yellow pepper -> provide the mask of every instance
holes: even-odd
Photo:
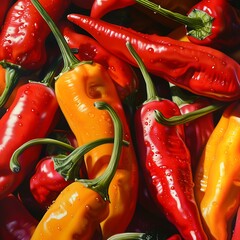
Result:
[[[202,154],[195,176],[195,192],[196,200],[199,206],[205,227],[210,239],[224,240],[229,239],[231,232],[230,230],[233,219],[237,211],[240,201],[240,121],[240,102],[235,102],[226,107],[219,121],[211,135]]]
[[[123,149],[117,170],[113,179],[109,187],[109,194],[111,202],[108,216],[101,222],[101,227],[104,240],[112,235],[125,231],[133,216],[136,205],[138,189],[138,168],[135,151],[132,143],[131,134],[127,121],[123,107],[115,86],[106,69],[101,65],[96,63],[80,62],[74,56],[60,32],[45,12],[41,7],[37,0],[31,0],[48,23],[59,44],[63,57],[64,65],[63,69],[56,81],[55,86],[56,96],[60,107],[72,131],[76,137],[79,146],[100,138],[112,138],[114,133],[114,126],[108,113],[103,111],[99,111],[94,108],[94,102],[99,101],[103,101],[109,104],[117,113],[120,118],[123,125],[124,139],[130,142],[130,146]],[[106,145],[97,147],[85,155],[85,161],[88,177],[92,179],[97,177],[103,173],[108,165],[112,154],[113,145],[107,143]]]
[[[118,165],[122,149],[123,137],[123,132],[121,122],[116,113],[107,103],[97,102],[97,107],[104,110],[108,110],[114,122],[114,144],[110,162],[105,171],[101,176],[92,180],[82,179],[69,185],[63,190],[44,215],[35,230],[31,240],[53,240],[51,239],[66,240],[76,239],[83,240],[88,240],[92,239],[99,226],[100,222],[106,218],[109,212],[109,202],[108,187],[114,176]],[[86,152],[90,148],[90,144],[94,146],[93,142],[88,144],[88,146],[84,145],[74,150],[67,158],[71,158],[81,159]]]

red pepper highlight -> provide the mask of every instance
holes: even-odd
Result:
[[[239,79],[240,73],[240,68],[239,64],[225,54],[215,49],[209,47],[197,45],[189,42],[183,42],[166,37],[159,36],[140,33],[130,29],[86,16],[78,14],[71,14],[67,16],[69,20],[85,30],[90,34],[104,47],[117,56],[137,67],[137,65],[133,58],[124,46],[128,40],[131,43],[144,63],[148,71],[176,85],[196,94],[224,101],[231,101],[240,97],[240,83]]]
[[[15,150],[27,141],[36,138],[45,137],[51,129],[55,115],[58,109],[58,103],[55,97],[54,90],[44,84],[35,82],[32,82],[21,86],[18,90],[14,101],[8,110],[0,120],[0,153],[1,157],[0,166],[0,173],[1,177],[0,186],[0,199],[8,194],[13,192],[29,173],[29,172],[33,167],[40,154],[41,148],[40,146],[32,147],[28,149],[20,156],[19,161],[22,166],[21,170],[17,173],[12,171],[9,166],[11,157]]]
[[[179,13],[170,11],[157,4],[153,3],[148,0],[136,0],[136,2],[153,11],[173,20],[185,25],[186,27],[186,34],[190,41],[196,44],[210,46],[214,48],[220,49],[224,51],[229,51],[229,49],[233,49],[239,46],[240,42],[240,36],[239,32],[240,28],[240,9],[234,7],[229,1],[223,0],[203,0],[193,6],[189,11],[186,16]]]
[[[203,229],[198,209],[195,201],[193,189],[194,184],[192,177],[190,153],[184,141],[184,130],[182,125],[169,126],[165,126],[157,122],[155,112],[159,111],[167,117],[169,117],[181,115],[179,108],[175,103],[167,99],[161,99],[157,96],[155,88],[139,56],[134,51],[130,44],[129,49],[138,63],[145,79],[147,91],[147,99],[136,111],[134,119],[136,138],[138,153],[144,176],[151,195],[154,200],[163,211],[168,220],[176,227],[181,235],[185,239],[207,239],[206,235]]]
[[[128,96],[135,92],[138,88],[138,79],[134,71],[130,65],[121,59],[118,58],[112,54],[106,49],[101,46],[96,40],[86,35],[78,33],[74,31],[73,27],[65,22],[61,22],[60,29],[68,44],[70,48],[79,50],[75,55],[80,61],[93,61],[98,63],[105,67],[116,86],[120,97],[123,101]]]

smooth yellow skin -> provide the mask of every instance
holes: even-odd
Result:
[[[74,182],[66,187],[60,194],[44,215],[34,232],[31,240],[51,240],[55,239],[60,240],[88,240],[93,239],[94,234],[98,227],[100,222],[108,215],[109,209],[109,202],[103,200],[103,198],[96,192],[90,189],[85,187],[79,182]]]
[[[228,107],[225,112],[224,112],[217,125],[210,136],[201,156],[194,178],[195,188],[194,187],[196,201],[199,206],[200,203],[205,193],[208,183],[209,174],[210,168],[212,164],[216,158],[216,150],[217,150],[216,146],[218,146],[221,141],[229,122],[229,116],[234,106],[233,104],[232,106]]]
[[[96,63],[91,64],[83,64],[64,74],[57,79],[55,86],[56,95],[61,109],[71,129],[75,135],[79,145],[85,144],[97,139],[104,138],[114,137],[114,128],[113,123],[107,111],[99,110],[94,107],[94,102],[99,101],[104,101],[111,105],[117,113],[123,123],[124,139],[130,142],[130,146],[123,147],[122,154],[117,171],[109,187],[110,205],[110,212],[107,218],[101,223],[103,239],[107,239],[111,235],[121,232],[124,232],[130,221],[133,216],[137,199],[138,183],[138,173],[136,157],[131,138],[130,132],[120,99],[117,92],[114,84],[104,67]],[[104,144],[92,150],[85,155],[85,162],[89,178],[92,179],[102,174],[109,162],[112,152],[113,144]]]
[[[228,234],[231,226],[232,220],[238,209],[240,202],[240,104],[231,104],[225,111],[219,123],[216,127],[216,129],[212,134],[209,140],[211,144],[207,143],[206,151],[204,153],[202,162],[204,167],[204,173],[203,182],[205,181],[204,185],[202,188],[203,192],[200,201],[200,211],[207,231],[209,235],[209,239],[226,240],[230,238]]]

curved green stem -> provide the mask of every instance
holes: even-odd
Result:
[[[53,158],[55,169],[55,170],[65,178],[65,180],[75,180],[79,178],[79,170],[82,163],[84,159],[84,154],[85,154],[94,148],[100,145],[108,143],[112,143],[114,142],[114,138],[103,138],[105,139],[100,139],[81,146],[72,151],[69,155],[59,155]],[[122,143],[127,144],[125,141]]]
[[[46,22],[54,35],[58,44],[63,57],[64,66],[61,73],[63,73],[73,68],[77,65],[81,63],[74,55],[71,50],[66,41],[59,30],[56,25],[48,14],[45,10],[41,5],[38,0],[31,0],[31,1],[38,11],[43,18]]]
[[[127,42],[126,45],[129,51],[138,64],[138,65],[140,69],[146,84],[147,100],[146,102],[154,100],[161,100],[161,99],[158,95],[157,97],[157,92],[155,87],[149,74],[142,60],[139,56],[135,50],[132,46],[130,42]]]
[[[83,179],[77,180],[86,186],[87,187],[99,193],[105,201],[109,201],[108,189],[111,182],[116,172],[122,149],[123,141],[123,129],[120,118],[119,118],[117,114],[111,106],[104,102],[95,102],[95,107],[101,110],[107,110],[109,113],[113,121],[114,127],[114,143],[110,161],[106,169],[102,175],[92,180],[87,179]]]
[[[69,151],[73,151],[75,148],[68,144],[55,139],[47,138],[37,138],[28,141],[21,146],[17,149],[14,152],[10,160],[10,167],[11,171],[17,173],[21,170],[21,166],[18,160],[19,156],[28,148],[35,145],[49,144],[53,144],[64,149],[65,150]]]
[[[169,118],[164,117],[162,113],[160,111],[156,110],[155,111],[155,117],[156,121],[163,125],[172,126],[180,124],[184,124],[186,123],[194,120],[209,113],[217,110],[221,108],[227,104],[221,103],[216,103],[202,108],[182,115],[176,116]]]
[[[179,23],[186,25],[190,28],[195,29],[200,28],[204,26],[204,24],[203,20],[199,17],[191,18],[182,14],[177,13],[163,8],[158,4],[152,2],[148,0],[135,0],[137,3],[149,9],[154,11],[154,12],[162,15],[165,17],[170,18],[170,19],[178,22]]]
[[[107,240],[143,240],[144,233],[132,232],[127,232],[129,233],[124,233],[116,234],[108,238]]]
[[[60,56],[54,60],[50,66],[49,70],[48,71],[41,82],[43,84],[44,84],[49,87],[52,87],[52,83],[53,83],[55,79],[53,78],[55,78],[60,65],[63,59],[62,56]]]
[[[0,61],[1,66],[6,70],[5,75],[5,87],[3,92],[0,97],[0,107],[3,107],[5,103],[6,103],[14,89],[18,83],[22,72],[23,72],[21,66],[15,64],[9,63],[5,61]]]
[[[186,26],[187,26],[187,35],[190,35],[200,40],[202,40],[211,34],[212,30],[212,23],[214,19],[210,15],[203,11],[198,9],[193,9],[187,16],[174,12],[168,10],[163,8],[159,5],[152,2],[148,0],[135,0],[137,3],[149,9],[154,11],[154,13],[157,13],[163,15],[163,16],[182,24]]]

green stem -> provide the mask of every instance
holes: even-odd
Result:
[[[64,177],[66,181],[69,180],[75,180],[79,178],[79,170],[82,163],[84,159],[84,154],[85,154],[94,148],[100,145],[114,142],[114,138],[103,138],[105,139],[100,139],[81,146],[72,151],[69,155],[59,155],[53,158],[55,169],[56,171]],[[126,141],[123,141],[123,144],[128,145]]]
[[[160,111],[156,110],[155,111],[155,117],[156,121],[164,125],[171,126],[177,125],[180,124],[184,124],[186,123],[194,120],[209,113],[217,110],[221,108],[227,104],[221,103],[216,103],[202,108],[182,115],[176,116],[169,118],[164,117],[162,113]]]
[[[52,63],[50,66],[49,70],[48,71],[41,82],[43,84],[44,84],[49,87],[52,87],[52,83],[54,82],[57,72],[59,68],[59,66],[61,63],[63,59],[61,55],[60,57],[56,58]]]
[[[52,32],[55,37],[58,44],[63,57],[64,66],[61,73],[68,71],[81,63],[74,55],[71,50],[66,41],[54,22],[42,6],[39,2],[38,0],[31,0],[32,4],[35,6],[39,13],[41,15],[48,25]]]
[[[124,233],[116,234],[108,238],[107,240],[143,240],[144,233],[132,232],[128,232],[130,233]]]
[[[182,105],[189,104],[190,104],[194,102],[199,96],[189,93],[186,94],[181,88],[171,83],[169,83],[173,102],[177,104],[180,108]]]
[[[130,42],[127,42],[126,45],[129,51],[134,58],[138,64],[139,67],[141,71],[146,84],[147,100],[146,102],[154,100],[161,100],[159,96],[157,96],[157,92],[152,80],[143,62],[135,50],[132,46]]]
[[[48,138],[37,138],[28,141],[21,146],[17,149],[14,152],[10,160],[10,168],[12,172],[18,173],[21,169],[20,163],[19,163],[18,159],[21,154],[28,148],[35,145],[48,144],[53,144],[58,146],[65,150],[69,151],[73,151],[75,148],[68,144],[54,139]]]
[[[197,17],[191,18],[187,16],[162,8],[159,4],[156,4],[148,0],[135,0],[137,3],[149,9],[154,11],[156,13],[163,15],[163,16],[182,24],[187,26],[192,29],[196,29],[204,27],[204,23],[200,17]]]
[[[120,158],[123,142],[123,129],[120,118],[119,118],[117,114],[111,106],[106,103],[102,102],[95,102],[95,107],[101,110],[107,110],[111,116],[114,126],[114,143],[110,161],[106,169],[102,175],[92,180],[87,179],[83,179],[77,180],[82,183],[87,187],[99,193],[105,201],[109,201],[108,189],[111,182],[116,172]]]
[[[14,89],[18,83],[21,75],[23,71],[21,68],[21,66],[15,64],[9,63],[5,61],[0,61],[0,65],[5,69],[5,87],[3,92],[0,97],[0,107],[3,107],[5,103],[6,103]]]

